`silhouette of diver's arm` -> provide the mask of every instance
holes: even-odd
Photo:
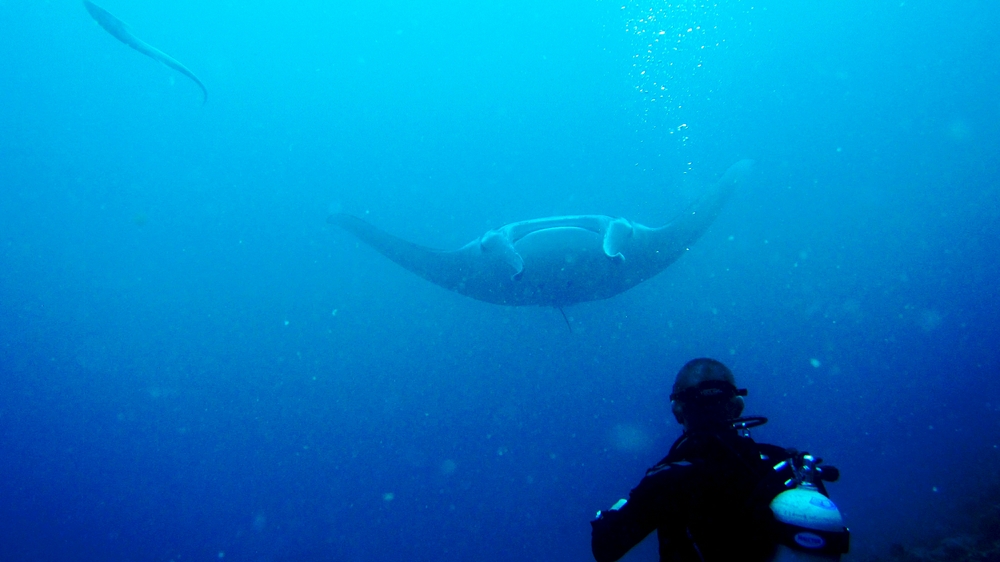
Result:
[[[631,491],[628,501],[622,505],[621,500],[614,508],[599,513],[597,519],[591,521],[592,531],[592,552],[597,562],[613,562],[619,559],[652,532],[665,523],[663,506],[670,506],[669,496],[663,484],[669,480],[669,470],[646,476],[636,488]]]

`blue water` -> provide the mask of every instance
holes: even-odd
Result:
[[[841,468],[844,477],[830,489],[853,531],[853,560],[885,553],[889,544],[961,531],[970,502],[1000,471],[1000,101],[1000,10],[994,2],[725,0],[717,3],[653,0],[458,2],[430,0],[359,2],[104,2],[102,6],[131,24],[134,33],[187,65],[209,88],[205,107],[193,82],[116,41],[93,22],[78,0],[6,1],[0,11],[0,560],[178,561],[589,560],[589,518],[627,493],[679,434],[666,405],[673,374],[686,360],[707,354],[727,362],[750,392],[747,412],[771,417],[755,438],[811,451]],[[735,195],[708,233],[665,272],[616,298],[569,307],[571,332],[557,310],[489,305],[441,289],[404,270],[325,222],[327,213],[343,209],[419,244],[452,249],[508,222],[558,214],[615,214],[649,225],[663,224],[741,157],[758,160],[753,180]],[[649,560],[656,547],[646,543],[626,560]]]

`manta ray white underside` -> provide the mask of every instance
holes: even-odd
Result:
[[[609,298],[653,277],[679,258],[709,227],[739,183],[743,182],[752,168],[752,161],[744,160],[735,164],[697,202],[664,226],[652,228],[620,218],[601,215],[560,216],[516,222],[488,232],[457,250],[443,251],[417,245],[389,234],[354,216],[341,213],[331,215],[327,221],[350,232],[399,265],[442,287],[482,301],[512,306],[533,305],[561,307],[581,302]]]

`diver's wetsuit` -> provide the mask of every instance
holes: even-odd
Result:
[[[772,498],[784,489],[783,479],[771,468],[777,463],[794,455],[793,451],[772,445],[760,444],[738,434],[734,429],[715,432],[688,432],[677,441],[666,458],[649,470],[637,487],[631,491],[628,501],[621,509],[603,512],[592,524],[592,551],[597,562],[614,562],[654,530],[658,532],[660,561],[750,561],[765,560],[773,553],[776,543],[774,519],[768,506]]]

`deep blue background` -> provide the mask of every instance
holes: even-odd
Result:
[[[188,65],[210,88],[207,106],[192,82],[119,43],[94,24],[78,1],[0,1],[0,546],[2,560],[588,560],[590,517],[626,493],[679,433],[667,414],[668,387],[677,368],[696,355],[727,361],[750,392],[748,412],[772,417],[756,438],[813,451],[843,469],[844,478],[830,489],[854,531],[854,559],[884,552],[888,543],[950,532],[964,524],[966,505],[1000,468],[1000,192],[1000,35],[995,2],[845,1],[826,6],[783,0],[667,3],[661,0],[527,2],[382,1],[370,2],[107,2],[103,6],[131,24],[135,33]],[[620,215],[654,226],[665,222],[729,165],[744,156],[759,161],[753,181],[731,201],[710,232],[667,272],[614,299],[571,307],[572,334],[553,309],[495,307],[447,292],[408,273],[324,222],[327,212],[340,208],[423,244],[452,249],[506,222],[551,215],[586,213]],[[631,559],[653,556],[647,543]]]

